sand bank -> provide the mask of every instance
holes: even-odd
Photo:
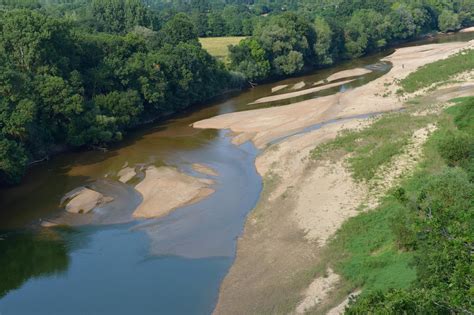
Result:
[[[271,96],[261,98],[249,104],[255,104],[271,102],[287,99],[300,96],[309,94],[324,90],[343,85],[352,81],[353,80],[348,80],[346,81],[328,84],[321,86],[311,88],[295,92],[288,93]]]
[[[292,132],[326,120],[378,112],[395,110],[403,107],[403,100],[396,95],[398,88],[396,81],[404,78],[421,66],[447,57],[463,49],[474,46],[474,42],[459,42],[409,47],[397,49],[393,54],[383,60],[391,62],[393,66],[390,72],[379,78],[365,85],[343,93],[338,93],[334,95],[312,99],[289,105],[248,111],[225,114],[194,123],[193,127],[200,128],[230,129],[236,133],[247,133],[244,137],[252,140],[256,146],[262,148],[271,140]]]
[[[273,92],[271,93],[274,93],[283,89],[287,87],[288,87],[287,83],[286,85],[280,85],[273,87],[271,91]]]
[[[87,213],[97,207],[105,204],[112,201],[114,199],[111,197],[107,197],[100,193],[89,188],[83,187],[72,192],[66,195],[61,202],[62,203],[69,200],[65,206],[65,210],[70,213]]]
[[[143,201],[133,214],[134,217],[145,218],[153,218],[165,216],[175,209],[190,204],[195,203],[212,194],[215,190],[209,187],[213,182],[213,180],[197,178],[180,172],[176,169],[171,167],[148,167],[145,172],[145,179],[134,187],[143,197]]]
[[[305,88],[306,83],[304,81],[300,81],[302,82],[299,82],[293,85],[291,89],[294,90],[298,90],[303,88],[304,86]]]
[[[460,30],[459,32],[461,33],[474,32],[474,26],[466,28]]]

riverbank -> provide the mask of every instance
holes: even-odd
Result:
[[[222,285],[215,313],[235,314],[250,313],[297,313],[315,306],[306,301],[321,300],[317,303],[318,310],[326,312],[345,300],[352,288],[343,282],[327,283],[323,285],[330,294],[330,298],[323,301],[316,295],[312,297],[313,288],[320,288],[321,277],[327,270],[314,270],[315,266],[321,266],[321,254],[326,242],[346,219],[359,213],[361,203],[365,208],[376,206],[380,195],[389,188],[402,172],[408,172],[413,165],[407,157],[401,157],[392,170],[387,169],[388,182],[377,182],[382,188],[378,193],[367,193],[373,187],[353,179],[345,158],[334,163],[315,162],[308,157],[315,146],[336,137],[340,130],[359,129],[371,123],[372,119],[340,120],[308,133],[291,137],[276,145],[269,146],[256,160],[257,169],[264,179],[264,191],[256,208],[249,216],[242,236],[239,240],[236,260]],[[230,128],[237,136],[233,139],[237,143],[250,138],[259,148],[264,148],[273,140],[315,124],[335,119],[396,110],[406,107],[407,96],[401,96],[397,83],[420,66],[445,58],[465,48],[472,47],[472,43],[453,43],[403,48],[385,59],[393,64],[392,70],[386,75],[359,88],[347,92],[285,106],[223,115],[195,123],[196,128]],[[407,143],[412,143],[411,151],[417,152],[433,127],[426,120],[420,127],[413,131],[413,138],[407,137]],[[464,91],[448,90],[442,98],[469,95],[473,89],[465,89]],[[367,195],[374,196],[367,200]]]

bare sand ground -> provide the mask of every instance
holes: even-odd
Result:
[[[201,164],[197,163],[193,163],[192,166],[193,170],[203,174],[215,177],[218,176],[218,173],[212,168],[206,165]]]
[[[351,120],[327,125],[315,131],[291,137],[279,144],[268,147],[256,160],[257,171],[264,177],[264,190],[256,209],[249,215],[243,234],[239,240],[236,259],[223,282],[215,312],[217,314],[289,313],[299,313],[307,309],[320,313],[340,314],[347,303],[347,287],[340,288],[334,275],[328,281],[321,279],[321,274],[308,272],[319,263],[321,247],[346,219],[357,214],[357,208],[362,202],[374,207],[383,191],[394,185],[401,174],[411,170],[420,156],[422,145],[435,126],[430,125],[415,132],[405,153],[395,158],[390,165],[383,169],[376,185],[354,183],[344,163],[344,159],[332,164],[312,161],[307,156],[316,145],[334,138],[340,130],[348,128],[363,128],[370,120]],[[448,56],[473,43],[451,43],[447,44],[403,48],[387,58],[395,66],[388,74],[364,86],[345,93],[286,106],[224,115],[197,123],[196,127],[229,128],[244,135],[261,147],[271,140],[312,124],[335,118],[396,109],[403,107],[403,100],[395,96],[396,86],[395,81],[404,77],[422,65]],[[472,95],[472,91],[456,92],[444,97],[452,97],[457,94]],[[386,97],[380,95],[388,92]]]
[[[234,132],[247,134],[244,138],[252,139],[256,146],[262,148],[270,141],[296,130],[330,119],[347,117],[375,112],[389,111],[403,108],[403,102],[396,94],[398,87],[396,81],[402,79],[422,65],[445,58],[463,49],[474,46],[474,41],[466,43],[460,42],[409,47],[398,49],[384,60],[392,63],[393,67],[389,73],[365,85],[346,92],[320,98],[308,100],[291,105],[225,114],[194,123],[194,127],[201,128],[230,129]]]
[[[354,80],[346,80],[346,81],[334,83],[327,84],[322,86],[315,87],[299,91],[282,94],[271,96],[261,98],[249,104],[249,105],[254,104],[265,103],[277,101],[291,98],[309,94],[324,90],[343,85],[352,81]]]
[[[153,218],[165,216],[175,209],[179,207],[197,202],[208,196],[215,191],[208,186],[213,184],[213,180],[197,178],[180,172],[176,169],[171,167],[148,167],[145,172],[145,179],[134,187],[143,197],[143,201],[138,207],[133,214],[134,217],[145,218]]]

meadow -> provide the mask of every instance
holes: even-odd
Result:
[[[203,48],[209,52],[213,56],[225,62],[226,62],[229,54],[228,45],[237,45],[241,40],[245,38],[244,36],[230,36],[226,37],[214,37],[198,38]]]

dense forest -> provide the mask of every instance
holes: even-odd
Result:
[[[171,1],[157,0],[0,0],[0,184],[19,183],[29,163],[46,158],[53,151],[67,147],[102,146],[121,139],[127,130],[143,123],[183,109],[195,103],[204,101],[230,89],[243,87],[245,81],[255,82],[296,74],[302,71],[330,65],[342,59],[353,58],[384,48],[391,43],[411,39],[432,31],[453,31],[474,23],[474,1],[453,0],[379,1],[319,0],[315,1],[223,0]],[[244,35],[248,37],[239,44],[230,48],[230,62],[225,64],[210,56],[199,44],[198,37]]]

